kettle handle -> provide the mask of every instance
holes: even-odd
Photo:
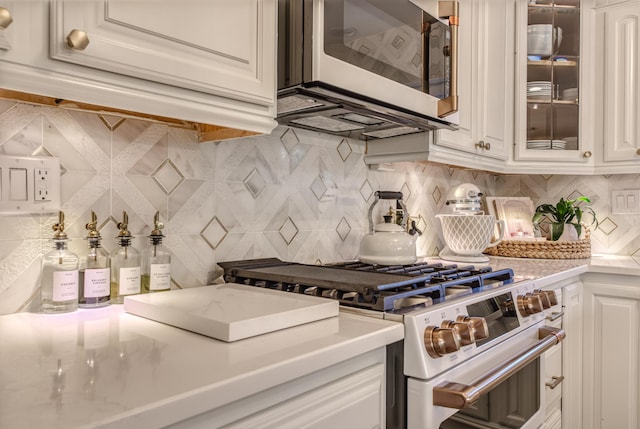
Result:
[[[369,233],[374,234],[373,210],[375,206],[380,199],[391,200],[397,200],[403,211],[402,216],[401,225],[404,229],[406,226],[406,217],[407,209],[405,204],[403,200],[403,196],[402,192],[390,191],[377,191],[373,194],[375,195],[375,200],[369,208],[368,214],[369,226]]]
[[[402,200],[403,196],[402,192],[390,191],[376,191],[375,194],[377,197],[377,199],[394,200]]]

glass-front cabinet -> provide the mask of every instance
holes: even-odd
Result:
[[[549,165],[554,162],[592,163],[591,138],[585,130],[590,110],[585,102],[589,92],[583,78],[583,70],[587,69],[582,55],[585,51],[581,28],[583,13],[580,0],[523,0],[518,2],[517,63],[516,146],[515,150],[516,160],[548,161]]]

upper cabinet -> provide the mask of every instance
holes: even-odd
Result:
[[[602,100],[597,109],[596,133],[600,152],[598,159],[597,171],[605,173],[637,173],[640,165],[640,99],[640,1],[601,1],[597,3],[603,7],[596,8],[596,31],[598,43],[596,47],[597,57],[601,59],[596,67],[597,99]]]
[[[400,161],[430,161],[491,171],[503,171],[510,156],[513,139],[514,73],[514,15],[516,0],[459,0],[460,9],[458,81],[458,96],[459,129],[455,131],[442,130],[368,142],[365,162],[371,164]]]
[[[269,49],[270,38],[265,36],[274,32],[275,20],[264,21],[266,4],[257,0],[218,0],[214,2],[203,0],[186,0],[180,1],[158,0],[153,1],[109,0],[104,1],[58,0],[51,4],[51,58],[194,90],[264,104],[272,103],[274,94],[273,73],[269,73],[274,61],[273,51]]]
[[[9,72],[0,81],[0,87],[7,89],[195,122],[268,134],[275,126],[276,0],[197,0],[175,1],[165,0],[143,1],[117,0],[0,1],[0,6],[9,11],[15,10],[12,25],[0,33],[16,32],[7,35],[4,50],[0,36],[0,65]]]
[[[514,95],[513,91],[514,73],[514,24],[513,20],[515,5],[514,0],[480,0],[476,1],[460,1],[460,20],[459,41],[460,45],[459,68],[459,106],[460,130],[456,131],[440,130],[436,145],[458,150],[471,154],[467,156],[463,155],[461,159],[467,158],[470,165],[482,168],[481,164],[485,162],[491,163],[508,159],[513,133],[513,111]]]
[[[537,169],[536,163],[544,162],[545,170],[562,172],[587,173],[594,163],[590,114],[594,111],[591,107],[593,90],[589,86],[591,60],[588,56],[591,29],[587,29],[591,10],[581,0],[531,0],[518,3],[517,20],[517,60],[515,162],[525,167],[530,160],[533,170]]]

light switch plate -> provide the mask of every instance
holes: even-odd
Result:
[[[640,214],[640,189],[634,189],[628,190],[613,190],[611,196],[611,205],[613,214]]]
[[[50,157],[27,157],[3,155],[0,158],[0,213],[9,214],[49,213],[60,210],[60,164],[58,158]]]

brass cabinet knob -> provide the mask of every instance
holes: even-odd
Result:
[[[6,8],[0,7],[0,29],[6,29],[13,21],[10,11]]]
[[[87,47],[90,42],[88,36],[85,32],[80,30],[74,29],[68,35],[66,39],[67,44],[69,48],[76,50],[83,50]]]
[[[640,148],[636,150],[636,155],[640,156]]]
[[[491,145],[487,142],[483,142],[482,140],[475,144],[475,147],[481,149],[490,150]]]
[[[583,157],[586,158],[590,158],[592,156],[592,152],[590,151],[586,151],[583,153]]]
[[[443,355],[457,351],[460,347],[460,340],[457,333],[453,329],[445,328],[441,328],[433,326],[428,326],[424,332],[424,343],[426,351],[431,357],[436,358],[442,357]]]

